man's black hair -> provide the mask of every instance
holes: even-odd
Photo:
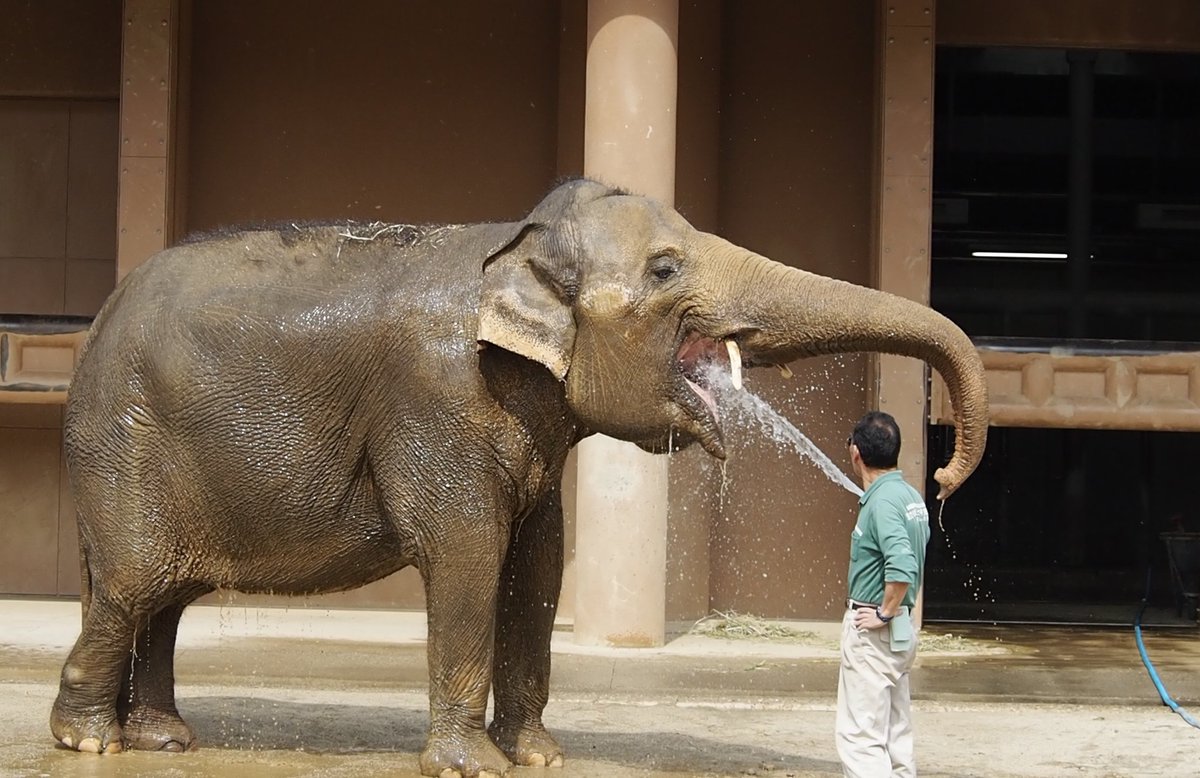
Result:
[[[857,446],[860,455],[865,465],[873,469],[891,469],[896,467],[901,446],[901,434],[895,419],[888,413],[880,411],[872,411],[865,415],[856,425],[850,437],[850,442]]]

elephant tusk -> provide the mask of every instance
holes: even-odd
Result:
[[[786,379],[792,378],[794,374],[792,372],[787,366],[779,363],[776,367],[779,371],[782,376]]]
[[[730,361],[731,375],[731,380],[734,388],[739,390],[743,388],[742,377],[742,361],[739,348],[736,342],[732,340],[726,340],[726,345]]]

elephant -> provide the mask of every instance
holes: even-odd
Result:
[[[659,454],[697,443],[715,458],[726,456],[710,371],[782,365],[809,355],[878,350],[922,358],[945,377],[955,411],[956,449],[936,475],[944,499],[964,482],[982,457],[989,419],[979,355],[960,328],[922,304],[780,264],[690,225],[677,211],[656,201],[584,177],[559,183],[521,221],[462,225],[307,223],[211,232],[167,248],[127,275],[104,304],[89,333],[69,391],[63,435],[80,531],[83,630],[65,662],[50,722],[53,736],[69,749],[105,753],[125,749],[188,750],[196,738],[175,705],[173,655],[179,617],[189,602],[217,589],[305,596],[354,588],[411,565],[419,568],[427,598],[430,730],[419,760],[423,774],[501,775],[513,764],[559,766],[563,751],[541,721],[549,693],[550,641],[563,569],[561,474],[570,448],[599,432]],[[494,697],[493,720],[484,721],[490,691]]]

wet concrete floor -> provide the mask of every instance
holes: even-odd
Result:
[[[347,624],[408,622],[394,635],[373,627],[365,637],[337,621],[299,629],[235,629],[227,616],[190,630],[182,629],[177,665],[180,708],[201,739],[202,749],[185,755],[131,753],[101,757],[77,754],[55,746],[46,725],[61,663],[78,624],[77,614],[34,606],[18,611],[0,606],[0,776],[310,776],[413,775],[428,725],[425,655],[418,617],[359,613],[348,616]],[[514,768],[511,777],[814,775],[840,775],[832,738],[837,668],[836,625],[811,625],[812,637],[799,645],[683,637],[650,652],[573,647],[569,632],[556,635],[551,698],[545,721],[569,754],[563,769]],[[918,746],[923,776],[1191,776],[1199,774],[1200,733],[1162,706],[1139,660],[1131,631],[955,626],[952,638],[933,624],[913,678]],[[1200,709],[1200,635],[1193,629],[1147,634],[1147,647],[1167,687],[1181,703]]]

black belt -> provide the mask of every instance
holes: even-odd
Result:
[[[853,610],[860,608],[878,609],[880,606],[873,603],[867,603],[858,601],[851,599],[847,599],[846,602],[847,608]]]

